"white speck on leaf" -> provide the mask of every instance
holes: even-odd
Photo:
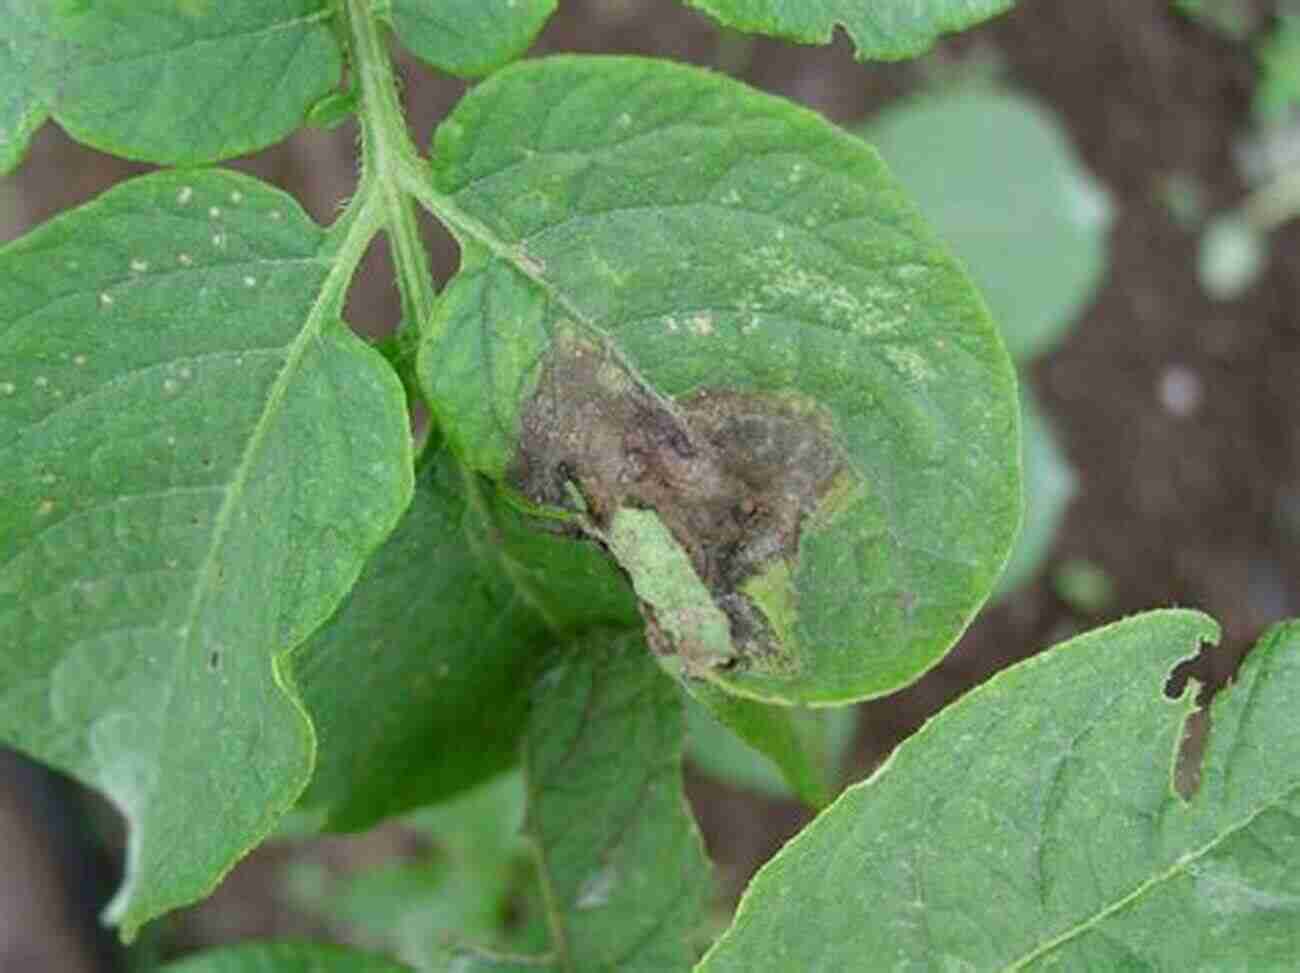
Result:
[[[224,248],[226,243],[226,233],[217,233],[212,236],[212,244],[218,248]]]
[[[617,870],[614,866],[610,865],[587,877],[580,889],[574,906],[581,911],[600,907],[607,904],[611,894],[618,884],[618,875]]]
[[[73,357],[73,363],[77,366],[84,366],[88,360],[86,354],[78,354]]]
[[[100,305],[107,307],[113,304],[113,298],[108,292],[101,292],[99,296]]]
[[[39,505],[37,509],[38,516],[47,516],[51,514],[55,508],[55,504],[52,499],[46,498]]]
[[[13,395],[16,391],[16,387],[14,383],[6,381],[7,382],[0,383],[0,394],[7,395]]]
[[[175,394],[179,387],[179,383],[174,379],[168,378],[163,381],[163,389],[165,394]]]
[[[217,219],[221,217],[222,213],[221,207],[213,206],[209,208],[208,213],[209,217],[213,219]]]
[[[283,215],[281,211],[277,209],[273,209],[268,214],[270,219],[274,221],[279,221],[283,219]]]
[[[131,260],[130,267],[133,272],[142,273],[148,270],[148,262],[142,259],[137,258]]]
[[[191,200],[193,196],[193,189],[189,186],[184,186],[178,191],[177,198],[178,205],[187,205]]]
[[[36,376],[34,383],[38,388],[44,388],[48,386],[49,382],[48,378],[44,376]]]
[[[237,190],[233,190],[230,194],[229,198],[231,203],[237,205],[243,201],[243,193]]]
[[[252,288],[257,285],[257,279],[253,276],[250,275],[243,278],[243,282],[246,287]]]
[[[180,253],[177,257],[178,262],[183,266],[191,266],[193,262],[193,258],[187,253]]]

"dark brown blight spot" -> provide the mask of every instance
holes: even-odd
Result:
[[[746,583],[781,563],[792,577],[801,534],[812,518],[823,518],[853,493],[859,479],[850,469],[825,410],[800,396],[706,388],[674,401],[658,395],[597,340],[565,334],[555,339],[541,368],[535,389],[522,411],[520,444],[508,474],[509,484],[534,503],[574,510],[580,505],[596,530],[605,531],[620,508],[653,509],[685,553],[718,607],[726,614],[739,658],[730,663],[737,669],[753,663],[772,670],[789,667],[791,650],[765,613],[744,590]],[[657,637],[653,614],[642,605],[652,643],[662,653],[665,640]]]

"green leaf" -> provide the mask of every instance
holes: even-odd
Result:
[[[822,808],[831,800],[839,782],[840,760],[857,723],[853,707],[818,709],[776,706],[734,696],[706,682],[688,682],[687,714],[690,758],[701,769],[734,784],[783,797],[791,793],[813,808]]]
[[[528,689],[544,650],[568,632],[587,624],[632,625],[636,616],[627,586],[596,548],[546,532],[499,498],[494,487],[463,471],[449,452],[434,444],[423,459],[415,497],[403,521],[371,561],[338,613],[293,656],[295,676],[320,739],[316,772],[302,804],[329,809],[328,826],[349,831],[366,827],[382,818],[454,794],[515,763],[524,726]]]
[[[652,510],[730,621],[734,651],[693,653],[680,634],[655,621],[653,599],[643,605],[657,653],[718,663],[691,667],[741,694],[780,702],[833,702],[887,693],[937,661],[985,598],[1006,555],[1020,513],[1013,372],[1000,341],[968,279],[928,231],[874,152],[807,111],[706,72],[650,60],[569,57],[528,62],[505,69],[471,91],[435,137],[433,187],[411,185],[449,223],[463,244],[463,263],[426,328],[419,356],[420,380],[457,449],[473,467],[607,539],[618,510]],[[647,562],[625,548],[614,552],[635,581]]]
[[[162,973],[403,973],[411,968],[388,959],[338,947],[292,943],[256,943],[212,950],[166,965]]]
[[[862,130],[973,274],[1016,361],[1025,361],[1050,349],[1060,340],[1095,293],[1106,270],[1112,207],[1108,194],[1080,164],[1062,127],[1036,100],[1009,92],[973,91],[911,102],[887,111]]]
[[[330,879],[317,862],[305,862],[292,883],[294,908],[322,918],[353,941],[362,941],[421,969],[440,968],[433,964],[443,945],[457,939],[513,946],[520,935],[520,885],[534,874],[528,870],[530,849],[520,832],[526,802],[523,774],[516,769],[446,802],[419,811],[402,820],[403,831],[423,839],[430,852]],[[537,940],[544,945],[544,929]]]
[[[129,181],[0,250],[0,612],[0,738],[106,792],[130,823],[126,880],[109,912],[128,937],[147,919],[207,894],[233,862],[266,835],[306,784],[314,749],[311,729],[287,677],[286,654],[332,613],[373,549],[395,524],[411,492],[410,438],[401,386],[383,359],[348,331],[335,316],[350,268],[336,272],[331,242],[288,196],[242,174],[209,171],[154,174]],[[194,828],[195,808],[203,808],[205,827]]]
[[[1300,7],[1295,13],[1280,15],[1275,29],[1258,45],[1259,81],[1253,100],[1252,110],[1257,118],[1266,124],[1282,124],[1300,105]]]
[[[681,699],[673,682],[662,675],[639,636],[596,632],[579,641],[537,682],[525,750],[528,805],[525,830],[537,848],[545,898],[551,915],[551,949],[557,969],[574,972],[601,970],[666,972],[689,969],[693,959],[690,937],[702,919],[710,872],[681,786],[681,756],[684,732]]]
[[[428,64],[461,77],[474,77],[486,75],[524,53],[556,8],[557,0],[389,0],[388,14],[401,42]]]
[[[1052,427],[1042,415],[1029,386],[1021,385],[1021,398],[1025,502],[1024,521],[1017,541],[998,586],[998,594],[1006,594],[1026,583],[1036,574],[1046,558],[1077,488],[1076,474],[1057,442]]]
[[[58,4],[51,18],[52,29],[62,42],[63,76],[54,115],[76,140],[119,156],[166,164],[193,164],[233,157],[277,142],[302,124],[309,109],[339,83],[343,57],[330,22],[335,14],[331,0],[98,0]]]
[[[1300,734],[1296,733],[1295,701],[1300,691],[1300,623],[1283,624],[1260,640],[1232,687],[1219,694],[1211,709],[1209,742],[1196,794],[1187,802],[1172,789],[1175,755],[1194,704],[1192,686],[1174,703],[1163,694],[1173,665],[1219,635],[1213,620],[1188,611],[1161,611],[1139,616],[1084,635],[1004,672],[944,711],[902,746],[872,779],[851,789],[762,869],[743,900],[733,926],[700,966],[701,971],[856,968],[865,955],[886,969],[1265,970],[1291,968],[1300,944]]]
[[[1015,0],[684,0],[688,5],[702,10],[726,26],[746,32],[767,34],[802,43],[829,44],[835,28],[842,26],[854,43],[858,60],[901,60],[923,54],[941,35],[961,31],[1010,9]]]
[[[57,90],[58,45],[50,30],[46,5],[25,0],[0,0],[0,175],[18,164],[25,152],[31,136],[47,118]]]

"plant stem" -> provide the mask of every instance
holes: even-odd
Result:
[[[368,0],[345,0],[342,10],[349,35],[353,67],[359,85],[362,150],[361,195],[376,194],[383,214],[384,229],[390,243],[403,309],[402,329],[415,328],[432,312],[436,294],[413,202],[401,186],[400,173],[420,158],[408,134],[398,92],[395,73],[388,46]]]

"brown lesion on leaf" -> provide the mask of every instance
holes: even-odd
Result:
[[[519,448],[507,476],[511,486],[534,503],[573,510],[581,503],[594,535],[607,529],[618,508],[653,509],[689,557],[695,570],[729,621],[738,669],[753,664],[766,671],[789,670],[794,646],[781,645],[771,621],[741,587],[782,560],[794,571],[802,531],[826,518],[855,494],[860,483],[837,442],[829,415],[812,401],[795,395],[707,388],[673,401],[648,388],[602,341],[562,331],[553,341],[522,411]],[[662,653],[665,640],[656,636],[653,612],[642,606],[652,641]]]

